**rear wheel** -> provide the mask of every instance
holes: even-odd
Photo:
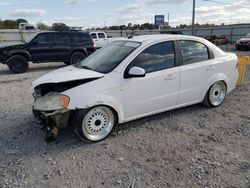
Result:
[[[85,110],[78,110],[75,115],[73,123],[73,127],[74,131],[82,140],[97,141],[103,140],[105,138],[110,134],[116,122],[116,117],[113,111],[109,108],[105,106],[98,106]]]
[[[236,46],[236,50],[239,50],[240,52],[241,48],[241,47],[237,45]]]
[[[14,73],[18,74],[26,72],[28,70],[29,66],[28,60],[24,57],[20,55],[16,55],[12,57],[7,61],[7,64],[10,70]]]
[[[71,64],[75,64],[78,63],[85,58],[85,55],[83,53],[79,52],[73,52],[73,54],[71,55],[69,63]]]
[[[70,62],[71,61],[65,61],[64,64],[67,65],[71,65]]]
[[[207,93],[203,101],[203,104],[210,107],[216,107],[222,104],[226,97],[227,89],[226,85],[223,81],[219,81],[215,83],[210,87],[210,88]]]

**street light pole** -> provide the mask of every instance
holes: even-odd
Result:
[[[195,0],[193,0],[193,7],[192,20],[192,35],[195,35],[194,31],[195,19]]]
[[[168,11],[168,28],[170,26],[169,22],[170,14]]]

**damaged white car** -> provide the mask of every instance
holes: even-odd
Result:
[[[224,101],[226,94],[235,88],[238,76],[237,65],[237,58],[235,54],[224,52],[208,41],[204,39],[196,37],[179,35],[149,35],[145,36],[139,36],[114,42],[101,49],[77,64],[54,71],[32,82],[33,94],[35,100],[33,110],[35,117],[45,124],[47,128],[46,140],[51,141],[56,137],[59,129],[68,125],[72,125],[75,132],[82,139],[93,141],[100,141],[109,135],[115,125],[139,118],[165,111],[201,102],[206,105],[212,107],[217,107]]]

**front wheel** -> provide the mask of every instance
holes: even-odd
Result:
[[[97,141],[103,140],[105,138],[110,134],[116,122],[116,117],[111,109],[105,106],[97,106],[92,108],[84,110],[77,110],[74,117],[73,126],[74,131],[82,140]]]
[[[210,107],[216,107],[222,104],[226,97],[227,89],[226,85],[223,81],[219,81],[215,83],[210,87],[210,88],[207,93],[203,101],[203,104]]]
[[[28,70],[29,66],[28,60],[24,57],[20,55],[14,55],[14,56],[10,58],[7,62],[7,64],[9,68],[13,73],[20,74],[26,72]]]

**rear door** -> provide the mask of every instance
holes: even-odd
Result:
[[[214,60],[212,52],[210,52],[207,46],[201,43],[196,41],[187,40],[179,41],[180,53],[182,61],[182,65],[180,66],[181,70],[181,75],[180,88],[178,104],[180,105],[193,103],[200,102],[204,93],[204,89],[208,84],[210,79],[216,72],[216,63]]]
[[[107,44],[107,38],[105,33],[101,32],[95,32],[90,34],[95,44],[96,48],[100,48]]]
[[[55,47],[54,47],[57,54],[57,61],[65,61],[69,60],[71,53],[72,46],[73,44],[70,34],[65,32],[66,33],[55,33]]]
[[[102,32],[99,32],[97,33],[99,42],[101,46],[102,47],[107,44],[107,39],[106,34]]]
[[[34,62],[39,61],[50,61],[57,57],[56,52],[54,48],[55,44],[54,39],[54,34],[52,33],[39,33],[29,44],[29,51],[32,57],[32,59]]]

